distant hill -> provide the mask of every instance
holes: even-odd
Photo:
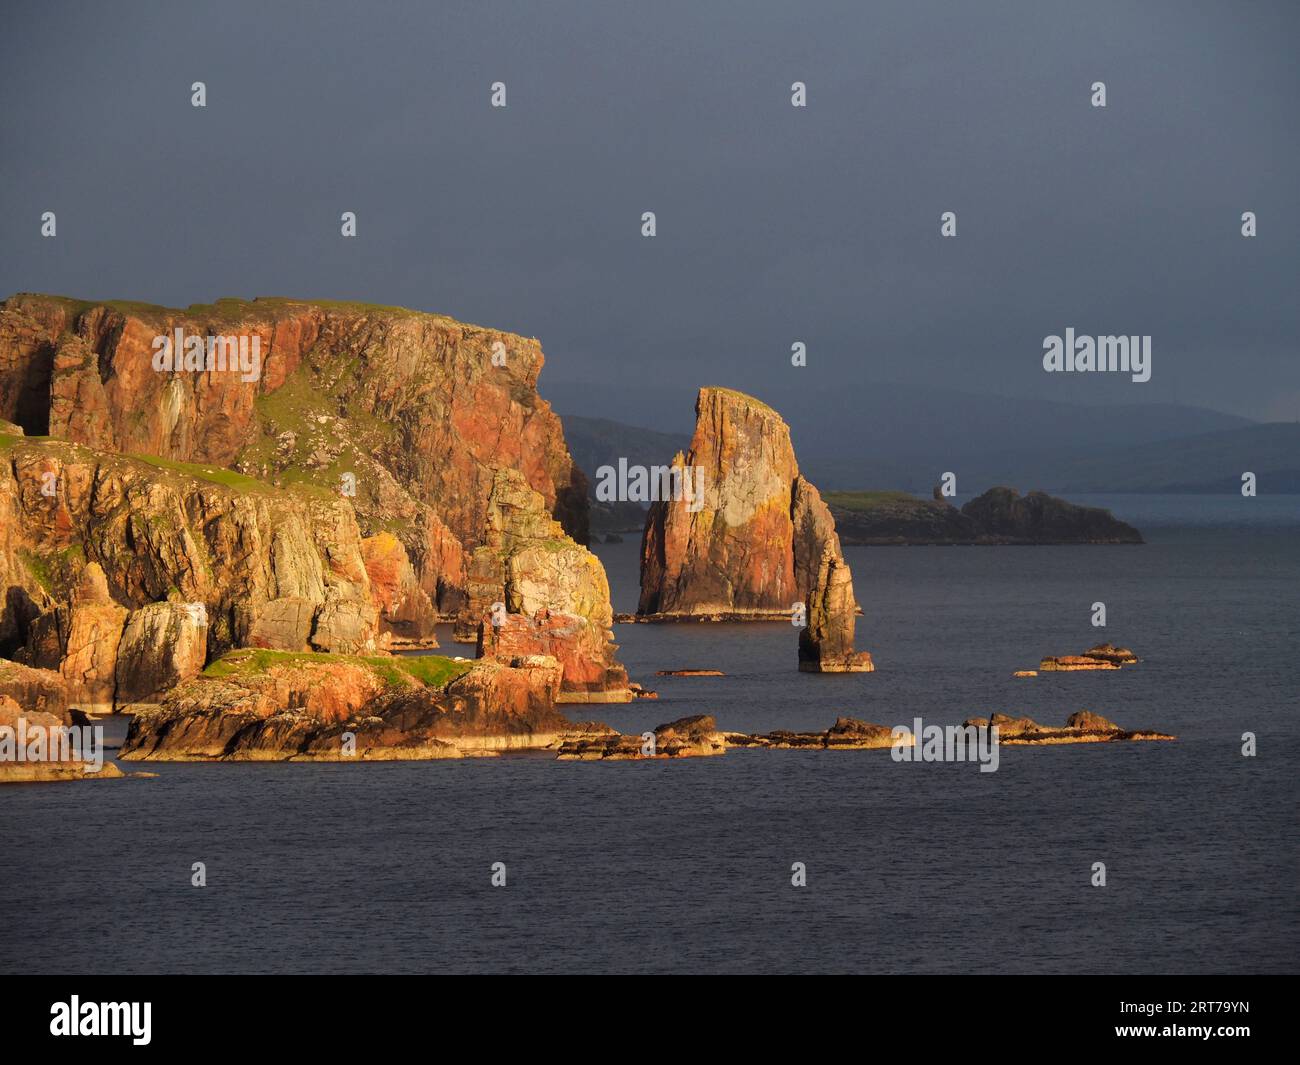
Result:
[[[1013,464],[1019,471],[1013,482],[1062,492],[1235,493],[1240,490],[1242,472],[1255,472],[1260,493],[1300,493],[1300,422],[1259,424],[1126,448],[1091,449],[1066,456],[1022,458]]]
[[[561,418],[566,441],[572,456],[594,486],[595,472],[602,465],[616,466],[620,456],[630,464],[652,465],[668,463],[679,449],[684,451],[689,447],[690,434],[665,433],[621,423],[610,419],[563,414]]]
[[[640,533],[644,525],[646,507],[630,502],[601,503],[595,499],[596,473],[601,466],[608,465],[616,468],[620,458],[626,459],[629,465],[651,466],[668,463],[678,450],[685,451],[689,446],[690,436],[658,432],[605,419],[571,415],[561,415],[566,440],[571,454],[589,481],[590,529],[593,536],[603,537],[612,534]]]
[[[898,491],[828,492],[823,497],[832,511],[842,543],[864,545],[921,544],[1142,544],[1140,532],[1103,509],[1076,505],[1040,492],[1031,492],[1023,496],[1008,487],[994,487],[959,508],[944,500],[922,499]]]

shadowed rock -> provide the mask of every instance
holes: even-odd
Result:
[[[806,625],[799,633],[799,670],[805,672],[835,673],[848,672],[871,672],[875,668],[870,653],[854,651],[855,616],[857,611],[850,569],[833,544],[828,542],[823,549],[820,565],[808,595]]]

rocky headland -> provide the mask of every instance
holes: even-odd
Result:
[[[844,716],[823,732],[725,733],[708,714],[687,716],[657,727],[649,738],[565,717],[562,705],[650,698],[618,662],[607,576],[587,547],[586,482],[570,457],[557,419],[535,390],[543,359],[537,341],[400,308],[287,300],[221,301],[184,310],[22,295],[0,304],[0,722],[51,727],[114,712],[131,715],[123,760],[312,761],[436,759],[543,750],[569,761],[718,756],[730,748],[865,751],[893,746],[889,728]],[[872,656],[854,649],[857,604],[832,509],[799,471],[785,421],[767,405],[732,389],[702,389],[692,445],[671,466],[702,470],[702,498],[656,501],[643,528],[639,620],[796,620],[800,671],[869,672]],[[1037,542],[1083,520],[1092,543],[1107,536],[1105,524],[1061,514],[1050,499],[987,494],[953,514],[1008,542]],[[212,367],[160,372],[154,361],[159,336],[255,339],[258,371],[247,378]],[[995,716],[1006,741],[1028,744],[1159,738],[1084,713],[1059,730]],[[64,763],[0,769],[4,779],[81,779],[84,767]],[[438,622],[477,649],[475,659],[391,652],[434,649]],[[1137,659],[1125,649],[1104,645],[1079,656],[1109,669]],[[1068,657],[1040,668],[1068,668]]]
[[[615,658],[607,584],[599,562],[586,549],[586,484],[565,447],[560,422],[535,390],[543,359],[538,341],[401,308],[278,299],[228,300],[182,309],[21,294],[0,304],[0,658],[41,671],[42,700],[87,713],[132,712],[160,705],[167,694],[234,648],[363,655],[437,647],[434,624],[454,619],[457,638],[472,642],[489,612],[505,623],[504,644],[483,649],[495,659],[545,652],[562,662],[564,700],[601,702],[630,698],[627,675]],[[249,376],[215,368],[160,372],[155,361],[159,337],[216,341],[236,339],[259,354]],[[34,678],[0,680],[26,699]]]
[[[1023,496],[1011,488],[996,486],[958,508],[942,498],[927,500],[897,491],[827,493],[826,498],[844,544],[876,546],[923,545],[1141,544],[1143,540],[1137,529],[1113,517],[1108,510],[1072,504],[1035,490]]]

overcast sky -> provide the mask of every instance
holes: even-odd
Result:
[[[971,2],[525,3],[8,3],[0,35],[0,295],[25,290],[183,305],[224,296],[285,295],[401,304],[540,337],[548,358],[541,392],[589,381],[614,398],[599,414],[655,425],[646,396],[693,395],[699,385],[850,390],[890,382],[1081,402],[1178,401],[1260,418],[1300,418],[1300,122],[1300,3]],[[1042,338],[1071,326],[1085,334],[1151,334],[1152,381],[1043,373]],[[940,238],[940,214],[957,212],[958,237]],[[58,237],[40,237],[41,212],[57,212]],[[340,237],[341,212],[357,212],[358,237]],[[790,344],[808,344],[808,367],[790,367]],[[1259,236],[1242,238],[1240,215],[1257,212]],[[808,107],[790,106],[794,80],[807,82]],[[641,212],[657,213],[658,236],[641,237]],[[206,82],[207,108],[191,107],[191,82]],[[507,84],[507,108],[490,107],[492,82]],[[1090,106],[1092,82],[1106,82],[1107,108]]]

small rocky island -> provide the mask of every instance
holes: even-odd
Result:
[[[1040,661],[1039,672],[1064,672],[1110,670],[1118,670],[1123,666],[1137,663],[1139,659],[1130,649],[1116,646],[1109,643],[1103,643],[1087,650],[1080,655],[1045,657]]]
[[[829,492],[824,495],[844,544],[875,546],[910,545],[988,545],[1143,544],[1139,530],[1113,517],[1109,510],[1076,505],[1036,490],[1023,495],[1008,487],[994,487],[959,508],[941,498],[927,500],[899,491],[853,492]]]

